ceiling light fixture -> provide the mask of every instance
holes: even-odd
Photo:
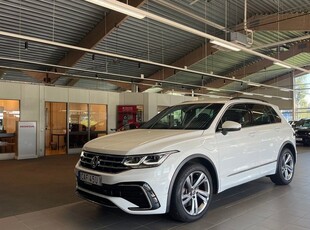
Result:
[[[234,79],[227,77],[214,74],[205,73],[200,71],[196,71],[191,69],[185,69],[181,67],[174,66],[141,59],[107,52],[91,49],[70,45],[58,42],[32,37],[24,35],[21,35],[3,31],[0,30],[0,36],[4,36],[13,38],[22,39],[48,45],[60,47],[75,50],[86,52],[88,53],[101,55],[109,57],[127,60],[135,62],[139,62],[144,64],[148,64],[158,66],[165,68],[173,69],[175,71],[180,71],[187,72],[200,75],[204,75],[220,79],[225,79],[250,84],[249,81],[238,79]],[[29,63],[34,64],[47,65],[47,64],[38,62],[29,61],[11,58],[0,57],[1,60],[9,60],[19,62]],[[252,86],[258,87],[263,86],[267,88],[281,89],[281,87],[263,84],[253,83]],[[69,68],[64,66],[48,64],[48,67],[49,66],[67,69],[78,69],[76,68]],[[306,70],[309,72],[310,74],[310,70]]]
[[[127,15],[138,19],[142,19],[145,18],[145,15],[140,12],[137,12],[137,10],[135,7],[122,3],[119,2],[115,0],[84,0],[86,1],[103,7],[112,10],[122,13]]]
[[[127,84],[132,84],[132,82],[127,81],[123,80],[109,79],[101,77],[99,79],[95,77],[91,76],[73,74],[65,73],[56,73],[52,71],[48,71],[38,70],[29,69],[14,67],[0,66],[0,69],[13,70],[32,72],[50,74],[54,74],[59,75],[62,77],[67,77],[71,78],[84,79],[100,81],[113,82],[119,82]],[[89,70],[87,70],[88,72],[97,73],[104,75],[111,76],[115,76],[133,79],[141,79],[138,77],[108,72],[101,72]],[[146,81],[157,82],[171,84],[180,86],[184,85],[184,83],[172,82],[163,80],[149,79],[145,78]],[[239,93],[241,94],[245,92],[243,92],[235,90],[221,89],[222,92]],[[292,98],[288,98],[277,96],[276,95],[272,96],[271,95],[269,96],[276,99],[291,100],[292,100]],[[152,87],[154,85],[141,82],[140,82],[136,84],[143,85],[144,85]],[[218,89],[208,87],[202,87],[200,86],[202,89],[213,90],[217,91]],[[264,95],[259,93],[253,93],[254,96],[258,96],[262,97],[266,95]],[[185,84],[188,87],[194,87],[194,88],[198,87],[197,85]],[[67,67],[63,66],[64,69],[72,69]],[[213,91],[209,93],[214,93],[214,91]],[[48,66],[52,66],[54,65],[50,65]],[[75,68],[73,69],[77,69],[79,68]],[[215,95],[218,96],[220,95]],[[219,96],[222,97],[224,96]]]
[[[24,49],[27,50],[28,50],[29,46],[28,41],[25,41],[24,45]]]
[[[286,92],[290,92],[292,90],[288,88],[280,88],[280,91]]]
[[[290,69],[292,68],[288,65],[278,62],[274,62],[274,64],[288,69]]]
[[[233,51],[239,51],[242,50],[238,48],[228,44],[224,43],[220,41],[215,40],[211,40],[210,43],[223,47],[227,49],[229,49]]]
[[[101,6],[108,3],[113,6],[114,5],[114,9],[117,11],[122,12],[121,10],[125,9],[129,9],[129,12],[133,12],[140,14],[140,15],[156,21],[179,29],[196,35],[202,37],[209,39],[212,41],[217,41],[229,46],[234,47],[243,51],[250,54],[261,57],[274,62],[278,62],[282,63],[282,61],[262,53],[260,53],[242,46],[234,44],[230,42],[209,34],[190,27],[171,20],[154,14],[128,5],[114,0],[84,0]],[[310,70],[305,69],[295,65],[291,65],[291,68],[293,68],[301,71],[306,73],[310,73]],[[116,8],[115,6],[116,4],[117,6]]]
[[[250,81],[246,83],[250,86],[260,87],[261,85],[262,84],[251,82]]]

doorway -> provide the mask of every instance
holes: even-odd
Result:
[[[67,116],[67,107],[66,103],[54,102],[46,102],[45,105],[45,155],[59,155],[67,153],[67,128],[66,124]]]

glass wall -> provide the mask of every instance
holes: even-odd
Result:
[[[107,113],[106,115],[107,110],[106,106],[102,105],[95,104],[91,104],[90,106],[89,104],[90,122],[90,139],[93,139],[100,136],[108,134],[107,133]]]
[[[306,74],[295,79],[295,106],[295,120],[299,120],[303,118],[310,118],[310,74]]]
[[[45,139],[46,141],[45,155],[50,155],[70,153],[79,153],[84,144],[90,140],[103,135],[106,135],[107,131],[107,106],[99,104],[69,103],[46,102],[46,133]]]
[[[87,104],[75,103],[70,103],[69,106],[69,149],[80,148],[82,148],[85,143],[89,140],[88,136],[89,126],[88,105]]]
[[[45,107],[45,144],[46,148],[45,155],[49,155],[64,154],[66,153],[67,137],[66,138],[67,130],[66,120],[67,116],[66,107],[66,103],[52,102],[46,102]]]
[[[73,153],[80,152],[84,144],[90,140],[106,134],[107,132],[107,105],[93,104],[71,103],[69,105],[69,153]]]
[[[17,100],[0,100],[0,154],[3,153],[15,153],[16,149],[16,122],[19,121],[20,117],[20,110],[19,101]]]

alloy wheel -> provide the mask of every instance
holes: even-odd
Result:
[[[190,174],[183,183],[182,190],[181,198],[183,207],[188,214],[194,216],[199,214],[207,207],[210,197],[210,183],[208,178],[204,172],[200,171],[195,171]]]

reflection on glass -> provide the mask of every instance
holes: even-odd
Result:
[[[93,139],[99,136],[105,135],[106,134],[107,126],[107,120],[106,105],[91,104],[90,106],[89,104],[90,117],[89,122],[90,120],[90,139]]]
[[[69,148],[82,148],[84,144],[88,141],[88,132],[89,128],[88,121],[88,108],[87,104],[75,103],[70,103],[69,106]]]

